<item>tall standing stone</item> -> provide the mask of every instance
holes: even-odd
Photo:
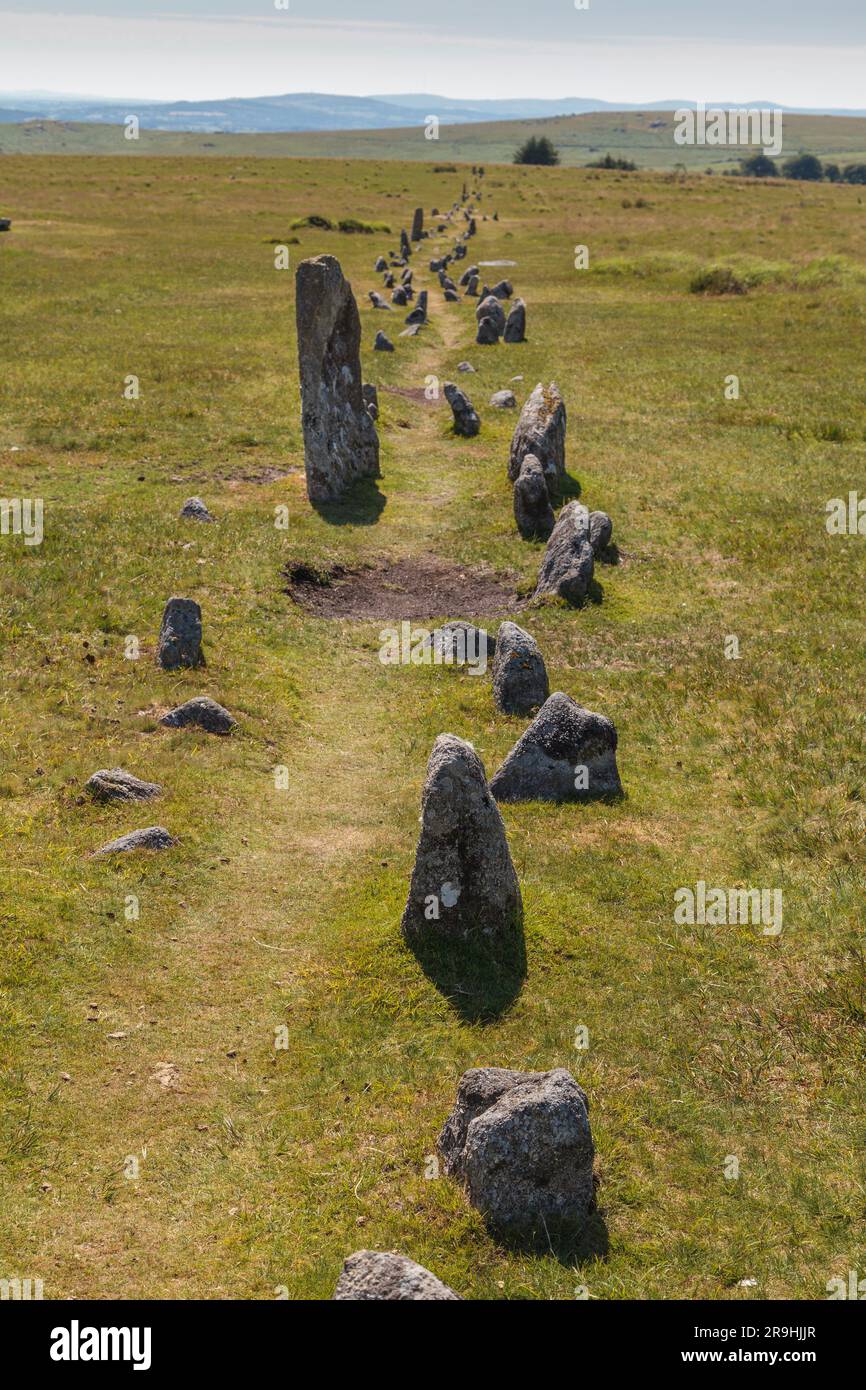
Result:
[[[424,216],[423,207],[417,207],[414,212],[411,236],[411,241],[416,242],[422,239]]]
[[[204,663],[201,650],[202,632],[202,616],[199,604],[194,600],[174,596],[167,601],[163,614],[158,643],[157,663],[164,669],[168,670],[183,667],[195,667]]]
[[[513,483],[519,476],[521,465],[527,454],[533,454],[541,464],[550,490],[556,491],[565,470],[566,411],[563,399],[556,384],[552,382],[545,386],[539,382],[525,403],[512,440],[508,476]]]
[[[431,937],[445,942],[470,938],[481,942],[513,937],[520,928],[522,909],[520,889],[508,846],[503,821],[489,790],[482,762],[470,744],[452,734],[437,737],[428,764],[422,799],[421,832],[401,929],[409,943]]]
[[[586,507],[574,499],[563,507],[547,543],[534,596],[555,595],[572,604],[581,604],[586,597],[594,574],[594,553],[591,540],[590,515]]]
[[[380,476],[378,435],[363,402],[360,357],[361,323],[352,290],[335,257],[324,255],[301,262],[296,275],[296,313],[307,492],[312,503],[334,500],[357,478]]]

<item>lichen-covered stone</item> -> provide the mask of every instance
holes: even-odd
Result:
[[[616,759],[617,733],[613,723],[606,717],[585,709],[563,692],[556,692],[547,699],[536,717],[506,757],[490,784],[492,794],[499,802],[518,802],[536,800],[555,802],[577,801],[607,795],[621,795],[622,789]],[[501,635],[497,645],[497,657],[501,643]]]

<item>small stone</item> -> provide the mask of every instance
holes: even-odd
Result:
[[[525,1238],[548,1240],[551,1232],[563,1227],[579,1229],[585,1222],[594,1200],[593,1170],[594,1147],[590,1128],[587,1097],[568,1071],[560,1068],[547,1072],[515,1072],[493,1067],[468,1070],[461,1079],[454,1108],[437,1140],[447,1174],[461,1181],[471,1204],[483,1214],[492,1230]]]
[[[476,320],[480,324],[484,318],[492,319],[496,327],[497,336],[502,336],[506,323],[506,316],[498,299],[489,294],[480,300],[476,310]]]
[[[104,845],[94,853],[93,857],[97,857],[140,850],[163,850],[176,844],[177,840],[165,829],[159,826],[153,826],[131,832],[109,842]]]
[[[406,323],[412,325],[420,325],[426,323],[427,319],[427,312],[428,292],[424,290],[419,293],[417,303],[406,319]]]
[[[466,396],[454,383],[446,382],[443,389],[446,398],[452,410],[454,419],[454,430],[456,434],[467,437],[475,437],[480,431],[480,421],[477,413]]]
[[[198,603],[188,598],[171,597],[165,607],[159,636],[157,662],[164,669],[168,670],[183,667],[194,667],[204,663],[201,651],[202,627],[201,609]]]
[[[589,515],[587,508],[575,500],[563,507],[548,541],[534,596],[555,595],[572,604],[581,604],[586,597],[594,572],[594,553],[590,542]]]
[[[497,329],[495,321],[489,317],[484,317],[479,321],[477,330],[476,341],[476,345],[494,345],[498,344],[500,335]]]
[[[458,1295],[424,1267],[401,1255],[362,1250],[349,1256],[344,1262],[334,1295],[334,1301],[461,1301]]]
[[[524,539],[547,539],[554,528],[555,516],[550,503],[548,490],[543,470],[539,461],[533,454],[527,454],[523,460],[519,476],[514,484],[513,495],[514,514],[519,532]]]
[[[388,267],[385,257],[380,255],[376,261],[374,268],[377,273],[381,273],[386,272]]]
[[[393,352],[395,349],[393,344],[382,331],[378,331],[376,337],[374,344],[374,350],[378,351]]]
[[[502,280],[488,292],[500,300],[506,300],[511,298],[513,294],[513,286],[508,280]]]
[[[462,372],[474,373],[475,369],[467,360],[458,364],[457,371]]]
[[[98,770],[90,777],[85,785],[85,789],[96,801],[143,801],[162,795],[162,787],[157,784],[143,781],[120,768]]]
[[[606,513],[599,511],[592,511],[589,516],[589,538],[594,554],[598,558],[606,549],[609,545],[612,537],[613,524],[611,519]]]
[[[386,302],[378,292],[374,291],[369,291],[369,297],[374,309],[390,311],[391,306]]]
[[[496,638],[485,630],[465,621],[459,620],[444,624],[429,635],[425,645],[430,647],[433,653],[434,664],[459,665],[468,665],[482,672],[486,670],[488,659],[492,660],[496,647]]]
[[[212,523],[214,519],[206,505],[199,497],[191,497],[184,503],[180,513],[181,518],[194,519],[201,522]]]
[[[540,801],[559,802],[576,801],[623,793],[616,760],[617,734],[613,723],[606,717],[584,709],[563,692],[556,692],[547,699],[536,717],[512,749],[491,781],[491,791],[498,802]]]
[[[224,707],[209,697],[195,697],[165,714],[160,720],[161,725],[169,727],[184,727],[195,725],[210,733],[228,735],[236,726],[236,721]]]
[[[513,622],[505,621],[500,626],[497,636],[492,675],[493,697],[497,708],[504,714],[526,716],[538,710],[548,698],[549,686],[545,664],[540,649],[532,636]]]
[[[516,408],[517,403],[516,398],[513,392],[507,389],[503,389],[494,393],[490,401],[491,406],[498,409],[505,409]]]

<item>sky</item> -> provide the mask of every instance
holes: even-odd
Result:
[[[312,91],[361,95],[425,91],[458,98],[574,97],[641,102],[668,99],[712,102],[768,100],[791,107],[866,107],[866,0],[657,0],[588,0],[589,9],[578,9],[574,0],[405,0],[0,0],[0,91],[34,90],[156,100],[200,99]]]

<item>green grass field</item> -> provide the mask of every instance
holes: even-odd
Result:
[[[45,498],[44,543],[0,536],[0,1277],[42,1277],[47,1297],[330,1298],[343,1257],[359,1247],[401,1250],[471,1299],[543,1299],[814,1298],[866,1260],[864,874],[863,538],[827,535],[825,501],[863,487],[866,452],[866,207],[856,187],[490,167],[473,257],[517,262],[507,273],[528,303],[528,344],[475,347],[473,302],[446,306],[420,254],[415,278],[431,287],[431,326],[416,339],[396,339],[399,317],[369,308],[374,263],[418,204],[449,206],[464,177],[421,164],[256,158],[3,158],[3,209],[14,225],[0,240],[0,496]],[[553,377],[569,405],[568,466],[588,505],[611,513],[622,563],[599,569],[601,603],[524,613],[557,688],[616,721],[625,799],[611,804],[503,808],[525,904],[528,976],[510,1012],[488,1026],[468,1024],[422,973],[400,936],[427,754],[440,731],[472,739],[491,776],[525,724],[496,714],[488,681],[447,669],[379,664],[379,624],[312,618],[286,595],[285,567],[428,554],[493,569],[531,590],[542,550],[517,538],[506,468],[514,414],[489,409],[491,392],[512,383],[519,397]],[[568,1066],[590,1095],[600,1188],[593,1242],[572,1261],[497,1244],[451,1180],[424,1176],[464,1068]],[[461,378],[484,422],[477,440],[455,438],[447,409],[381,390],[379,499],[319,516],[305,501],[291,273],[274,269],[274,244],[291,240],[292,261],[327,250],[338,256],[360,300],[366,380],[416,390],[468,357],[478,374]],[[785,928],[675,926],[674,892],[697,881],[783,890]],[[171,593],[196,597],[204,611],[205,672],[165,673],[153,663],[160,614]],[[81,793],[89,774],[116,764],[166,787],[163,800],[137,808],[95,807]],[[160,710],[200,692],[219,698],[240,721],[230,740],[157,725]],[[107,838],[157,821],[181,838],[175,850],[113,862],[88,857]],[[390,237],[290,230],[299,217],[353,215],[391,225]],[[716,263],[732,267],[749,293],[715,298],[689,292],[692,277]],[[176,518],[190,493],[203,496],[219,522],[206,528]],[[380,326],[400,344],[391,357],[370,351]],[[590,269],[574,270],[576,244],[590,247]],[[123,398],[129,374],[140,378],[140,399]],[[740,378],[740,399],[724,399],[728,376]]]
[[[531,136],[548,136],[559,149],[563,166],[584,166],[608,153],[637,162],[639,168],[669,170],[681,164],[691,170],[720,172],[737,168],[746,148],[682,146],[674,142],[674,111],[631,112],[624,111],[528,120],[440,126],[438,141],[425,139],[425,121],[406,129],[272,134],[196,134],[142,130],[138,140],[125,140],[122,126],[36,120],[16,125],[0,124],[0,154],[34,153],[156,155],[198,155],[244,157],[351,158],[356,160],[449,161],[486,164],[511,162],[515,150]],[[804,150],[841,163],[866,162],[866,119],[853,117],[825,117],[784,114],[782,159]]]

